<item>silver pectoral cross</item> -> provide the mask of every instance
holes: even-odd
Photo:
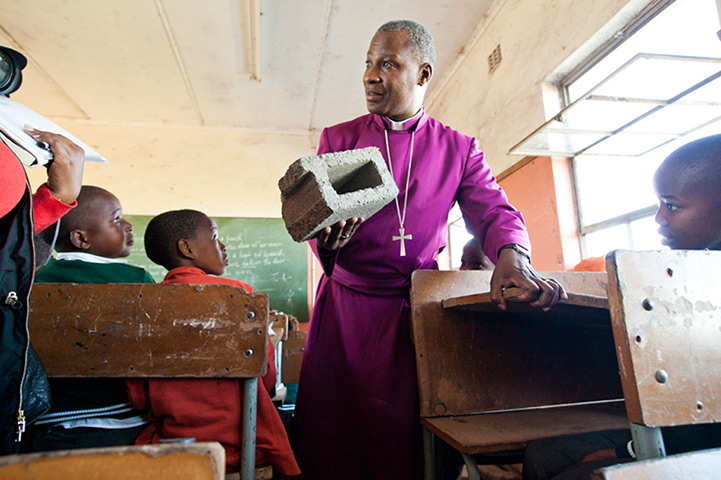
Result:
[[[399,231],[400,235],[398,236],[392,236],[392,240],[395,241],[400,241],[400,256],[406,256],[405,244],[405,240],[412,240],[412,234],[404,235],[404,228],[400,226]]]

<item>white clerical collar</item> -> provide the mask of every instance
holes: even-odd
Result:
[[[409,118],[399,122],[397,122],[387,117],[383,117],[388,127],[392,131],[402,131],[406,129],[405,126],[407,124],[414,121],[422,115],[423,109],[421,108],[415,115]]]
[[[83,252],[58,252],[55,258],[58,260],[78,260],[90,263],[103,264],[120,263],[125,264],[129,263],[129,260],[125,259],[103,257]]]

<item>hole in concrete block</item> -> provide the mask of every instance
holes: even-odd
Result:
[[[375,164],[371,161],[360,164],[346,165],[341,165],[329,168],[327,172],[332,186],[336,192],[340,195],[361,190],[368,188],[375,188],[382,185],[382,179],[376,168]]]

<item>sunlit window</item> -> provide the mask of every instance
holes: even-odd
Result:
[[[598,100],[575,112],[577,124],[584,124],[590,130],[614,130],[621,124],[633,121],[640,114],[656,109],[653,113],[637,121],[616,135],[575,156],[574,167],[583,256],[600,256],[615,248],[638,249],[662,248],[653,217],[657,200],[652,189],[652,176],[659,164],[669,153],[688,141],[721,131],[721,43],[716,35],[719,25],[715,0],[678,0],[667,7],[580,77],[565,85],[569,103],[575,102],[591,90]]]
[[[464,245],[473,237],[466,229],[465,223],[462,216],[459,206],[456,204],[451,211],[449,215],[448,226],[448,240],[447,251],[449,264],[444,264],[439,261],[439,268],[443,270],[451,268],[456,269],[460,267],[462,253]]]
[[[528,156],[565,156],[573,159],[574,184],[583,257],[604,255],[612,249],[662,249],[654,218],[657,203],[651,179],[657,167],[670,152],[691,140],[721,132],[721,42],[718,35],[719,21],[716,0],[670,0],[658,2],[619,32],[618,39],[610,39],[603,50],[571,73],[559,86],[566,106],[509,151],[513,154]]]
[[[653,218],[657,202],[652,187],[653,174],[660,163],[671,151],[694,139],[721,132],[721,43],[717,35],[719,24],[716,0],[675,0],[652,5],[645,14],[618,32],[619,41],[612,39],[585,64],[580,66],[559,85],[566,107],[511,149],[511,153],[521,155],[568,156],[573,162],[578,216],[583,256],[601,256],[613,249],[648,249],[661,247]]]

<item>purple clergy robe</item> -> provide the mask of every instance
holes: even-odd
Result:
[[[405,196],[409,194],[405,219],[405,234],[413,237],[405,241],[406,257],[400,257],[400,243],[391,239],[399,234],[399,220],[395,202],[389,204],[359,226],[348,244],[331,255],[321,255],[325,273],[321,279],[313,312],[302,367],[294,423],[295,451],[305,480],[352,479],[416,479],[422,476],[422,447],[414,350],[411,344],[409,290],[411,272],[418,269],[437,269],[436,257],[446,244],[448,215],[455,201],[459,203],[468,229],[481,242],[488,257],[495,263],[499,247],[514,242],[531,249],[521,214],[512,207],[496,182],[474,139],[453,130],[428,116],[424,111],[418,119],[407,123],[402,131],[388,131],[394,179],[399,188],[398,200],[402,214]],[[324,129],[320,141],[318,154],[376,146],[388,162],[384,136],[385,122],[380,116],[369,114],[351,121]],[[415,128],[415,134],[410,183],[406,193],[411,134]]]

